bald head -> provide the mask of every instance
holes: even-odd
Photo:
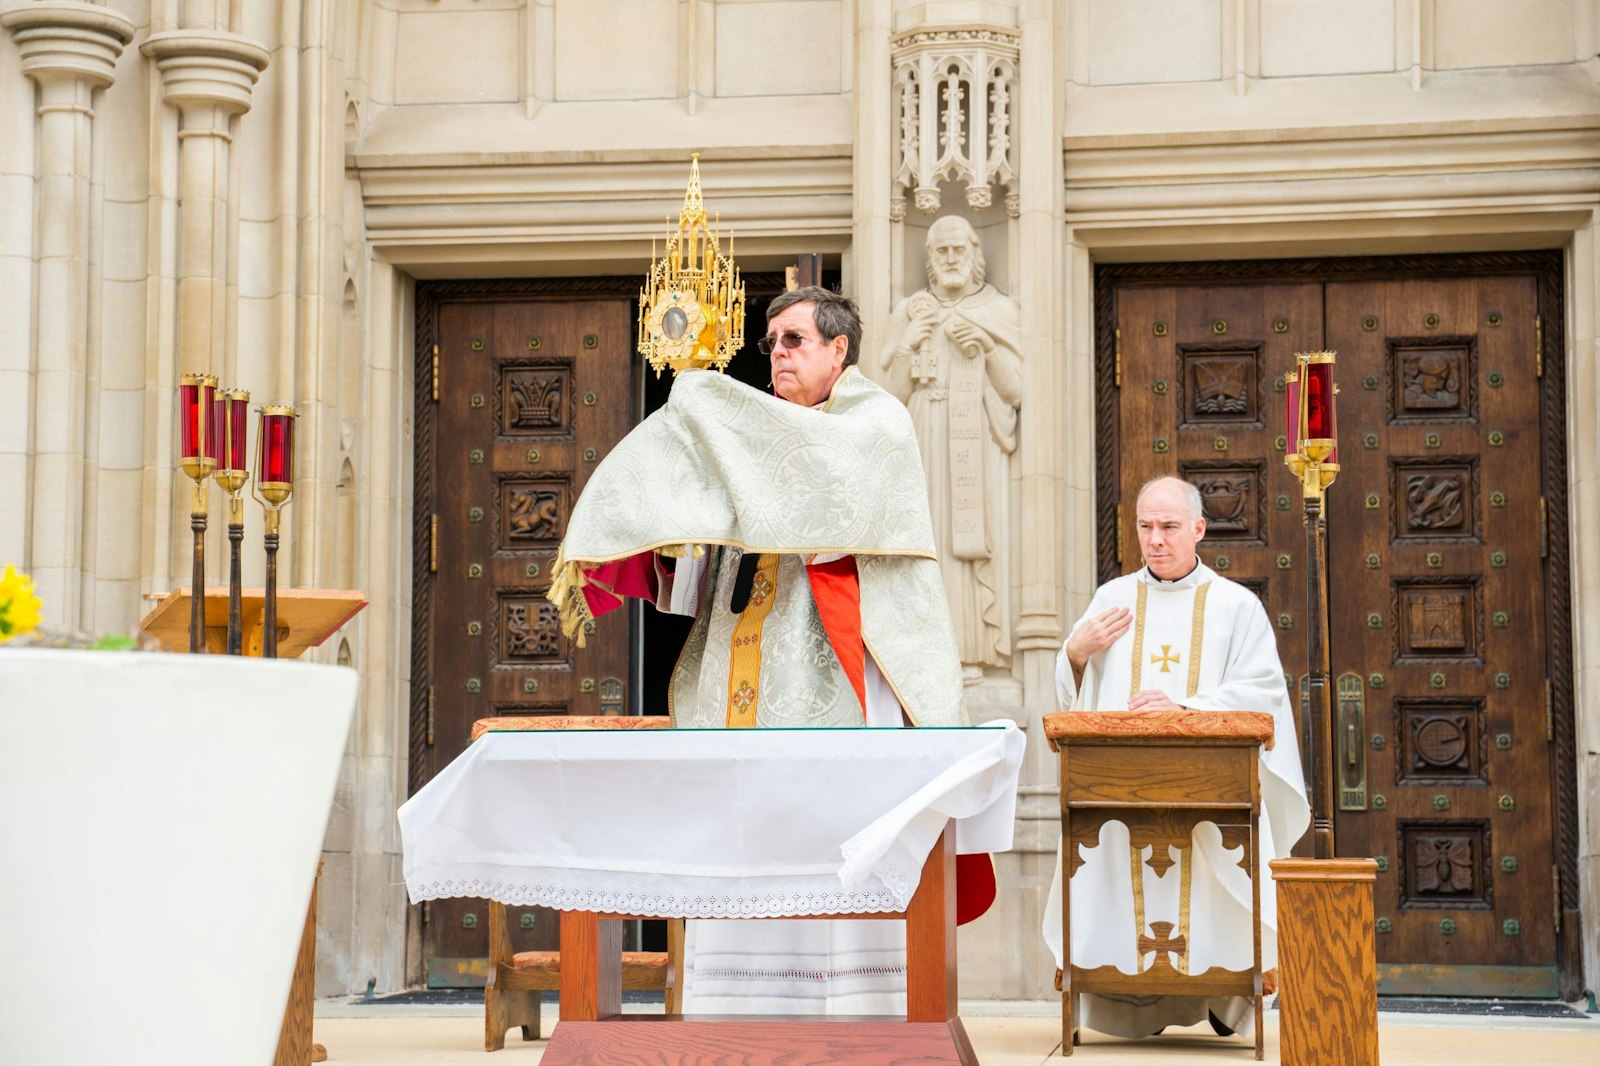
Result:
[[[1161,477],[1146,483],[1141,489],[1136,500],[1137,529],[1143,560],[1154,576],[1167,581],[1187,576],[1197,564],[1196,546],[1205,534],[1202,499],[1193,485],[1174,477]]]
[[[1194,485],[1179,478],[1170,476],[1164,476],[1149,480],[1141,488],[1136,499],[1136,513],[1139,511],[1147,495],[1153,492],[1164,494],[1178,494],[1192,519],[1201,519],[1203,515],[1203,503],[1199,491]]]

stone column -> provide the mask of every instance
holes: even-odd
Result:
[[[892,171],[888,148],[891,125],[890,100],[882,88],[890,85],[891,69],[889,41],[892,22],[892,0],[861,0],[856,5],[854,93],[853,220],[852,246],[844,266],[845,291],[856,298],[864,321],[863,352],[877,353],[881,346],[890,309],[892,287],[887,268],[891,261],[890,182]],[[861,367],[870,376],[876,375],[876,359],[862,358]]]
[[[1020,152],[1017,170],[1019,212],[1016,231],[1023,268],[1014,291],[1022,310],[1027,394],[1039,400],[1028,407],[1019,439],[1021,541],[1033,546],[1033,557],[1023,570],[1015,640],[1027,701],[1054,710],[1054,662],[1062,640],[1064,461],[1064,334],[1062,318],[1064,217],[1064,195],[1062,87],[1064,73],[1057,52],[1051,2],[1024,0],[1020,13],[1019,111],[1016,138],[1031,150]]]
[[[82,626],[83,528],[91,212],[92,110],[96,92],[112,84],[116,60],[133,36],[135,26],[120,13],[86,3],[36,2],[0,12],[0,25],[11,31],[22,58],[22,70],[37,84],[36,178],[34,214],[37,278],[33,314],[31,469],[24,508],[32,513],[26,560],[43,602],[47,625],[71,628]],[[25,395],[23,418],[29,417]]]
[[[268,62],[267,50],[237,35],[219,29],[188,28],[151,35],[141,50],[155,61],[162,77],[164,101],[179,110],[178,196],[177,359],[181,371],[225,373],[229,344],[228,283],[230,227],[230,153],[234,120],[250,108],[253,87]]]
[[[1016,173],[1019,207],[1015,231],[1020,270],[1015,294],[1021,307],[1026,395],[1032,397],[1018,431],[1018,543],[1030,546],[1027,565],[1020,567],[1013,649],[1023,687],[1025,727],[1037,728],[1040,714],[1057,710],[1053,666],[1063,638],[1063,591],[1067,550],[1065,527],[1066,414],[1070,400],[1066,383],[1064,174],[1063,149],[1065,73],[1054,4],[1046,0],[1022,0],[1019,6],[1020,53],[1015,137],[1021,146]],[[1044,743],[1032,743],[1019,794],[1016,859],[1018,935],[1013,949],[1023,961],[1003,991],[1009,996],[1021,998],[1049,997],[1052,966],[1038,949],[1043,903],[1052,879],[1059,832],[1057,768]]]

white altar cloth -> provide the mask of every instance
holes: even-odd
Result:
[[[405,879],[412,902],[451,897],[489,898],[504,903],[660,917],[770,917],[904,911],[917,886],[922,864],[948,819],[956,819],[958,852],[1001,852],[1011,847],[1017,782],[1025,739],[1013,723],[1003,721],[972,728],[541,731],[486,733],[399,809]]]

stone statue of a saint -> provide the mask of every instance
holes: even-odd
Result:
[[[1013,299],[986,283],[983,252],[976,232],[964,217],[944,216],[932,223],[927,236],[928,287],[906,298],[892,313],[882,358],[889,390],[906,403],[914,422],[927,477],[939,558],[966,681],[977,682],[985,666],[1009,666],[1011,648],[1008,553],[1010,458],[1016,447],[1018,413],[1022,398],[1020,309]]]

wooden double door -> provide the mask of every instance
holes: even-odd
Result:
[[[1561,393],[1548,353],[1552,318],[1559,319],[1558,258],[1532,255],[1495,262],[1431,260],[1101,268],[1100,277],[1101,572],[1104,578],[1139,566],[1133,495],[1150,476],[1175,473],[1199,487],[1208,524],[1201,558],[1258,593],[1274,623],[1291,693],[1303,693],[1307,635],[1306,552],[1300,486],[1283,464],[1284,375],[1297,351],[1336,350],[1340,474],[1327,495],[1330,643],[1333,674],[1336,853],[1377,858],[1376,908],[1381,987],[1385,992],[1553,996],[1576,979],[1575,858],[1564,845],[1575,822]]]
[[[583,649],[561,632],[555,608],[545,597],[570,510],[599,461],[637,420],[632,305],[626,296],[542,294],[538,284],[507,287],[479,282],[419,286],[415,591],[410,777],[413,792],[466,748],[474,720],[499,715],[620,714],[630,711],[630,612],[618,610],[596,620]],[[421,909],[420,975],[431,988],[482,984],[486,969],[487,908],[481,900],[436,900]],[[507,908],[514,951],[557,948],[558,915],[529,906]]]

